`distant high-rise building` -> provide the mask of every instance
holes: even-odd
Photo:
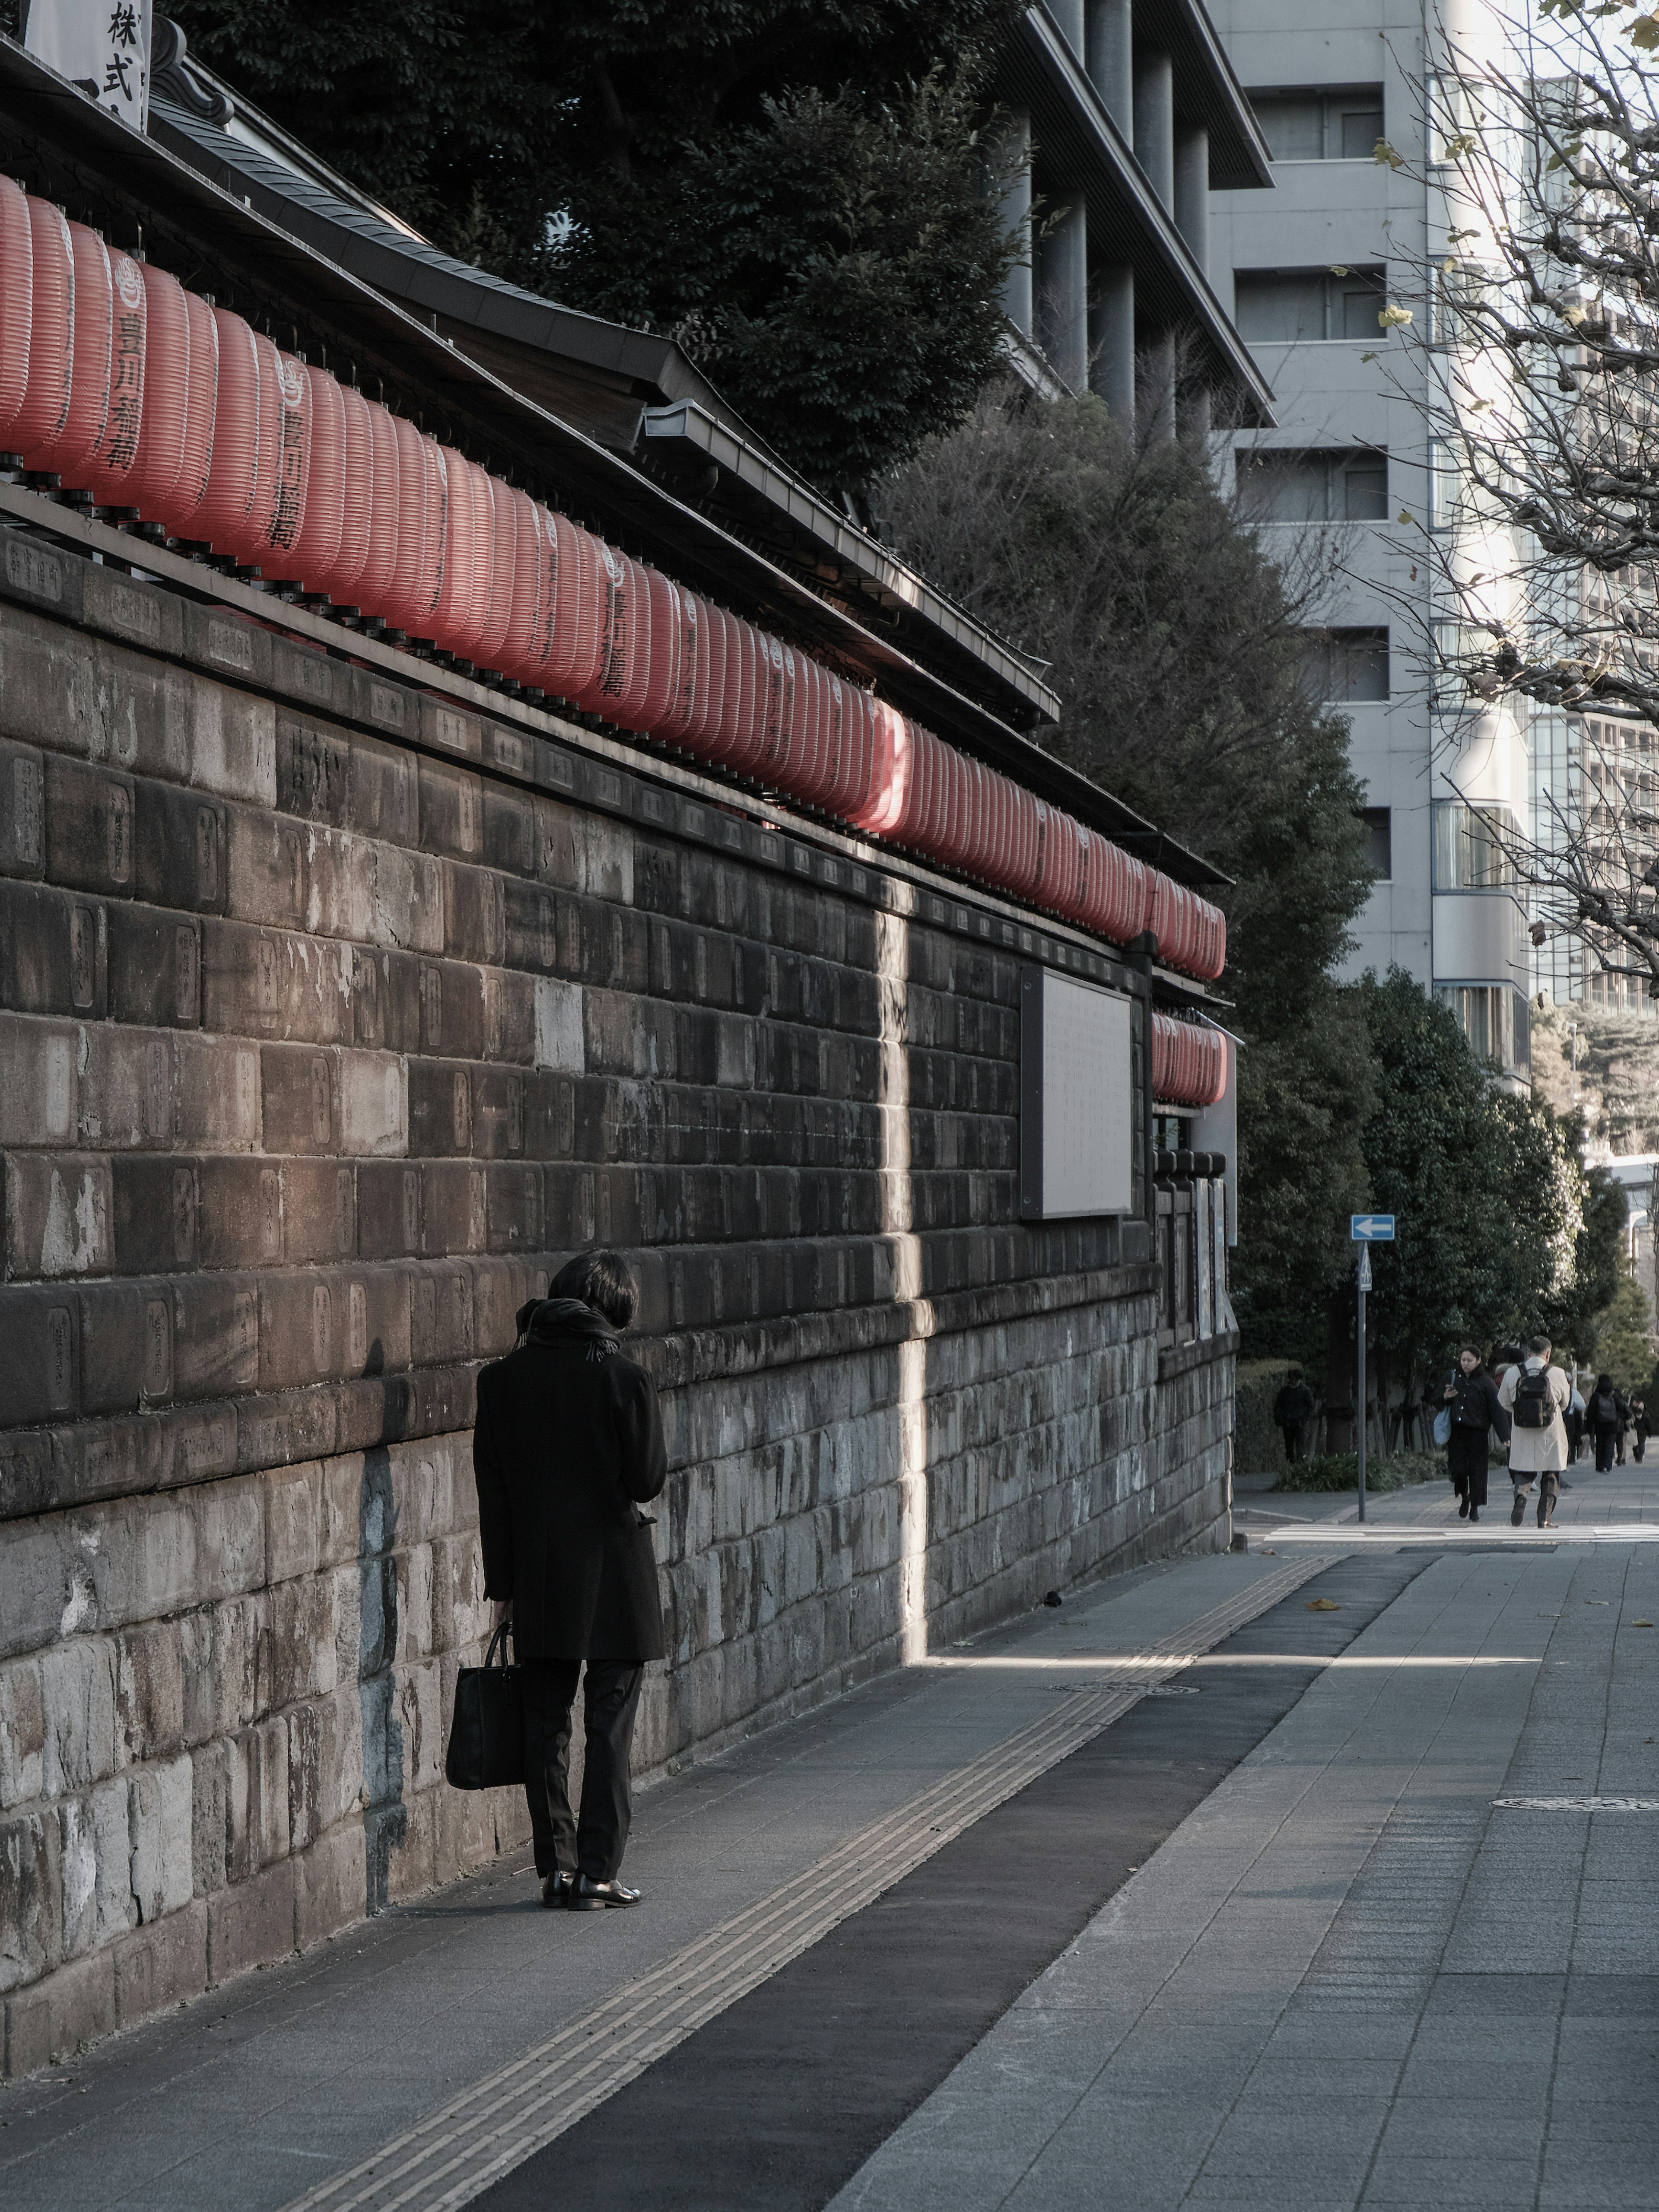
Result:
[[[1423,325],[1433,280],[1459,220],[1456,173],[1425,139],[1424,86],[1433,85],[1449,39],[1475,58],[1506,35],[1499,10],[1467,0],[1216,0],[1216,27],[1274,157],[1273,192],[1218,191],[1212,200],[1212,265],[1215,287],[1274,392],[1275,428],[1236,434],[1234,462],[1253,485],[1267,538],[1296,530],[1339,540],[1342,570],[1331,596],[1329,636],[1316,661],[1323,696],[1349,718],[1377,882],[1357,925],[1351,973],[1398,964],[1451,1005],[1476,1052],[1497,1058],[1515,1082],[1526,1079],[1532,947],[1510,865],[1488,827],[1496,814],[1532,830],[1538,775],[1565,772],[1576,738],[1561,716],[1531,728],[1509,708],[1436,695],[1426,644],[1452,613],[1432,596],[1436,562],[1413,548],[1413,531],[1426,525],[1454,566],[1480,573],[1487,524],[1471,521],[1447,454],[1432,441],[1422,405],[1429,381],[1422,356],[1378,320],[1389,303],[1410,303],[1414,336],[1441,349],[1458,343],[1452,318]],[[1563,957],[1556,991],[1581,988],[1571,958]],[[1399,167],[1376,155],[1382,140],[1404,157]],[[1508,568],[1487,550],[1485,570]]]

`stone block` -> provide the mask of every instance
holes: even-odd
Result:
[[[197,789],[263,809],[276,806],[276,709],[271,702],[248,692],[185,677],[171,686],[167,707],[175,742],[186,757],[188,781]],[[254,635],[244,625],[243,635]]]
[[[219,1891],[208,1899],[208,1960],[210,1985],[217,1985],[240,1972],[290,1955],[295,1945],[295,1883],[294,1862],[286,1858],[248,1879]]]
[[[369,668],[354,668],[350,671],[353,689],[352,710],[355,718],[397,738],[416,740],[420,732],[419,695],[408,687]]]
[[[52,883],[118,899],[132,896],[135,878],[134,829],[135,783],[130,775],[52,754],[46,762],[46,876]]]
[[[307,925],[308,894],[307,831],[285,817],[268,815],[243,808],[231,808],[227,817],[228,911],[240,920],[279,929],[304,930]]]
[[[78,1295],[82,1367],[81,1404],[84,1414],[135,1413],[167,1403],[173,1395],[173,1301],[166,1281],[145,1284],[108,1283],[82,1287]]]
[[[514,1252],[532,1253],[541,1249],[543,1242],[542,1177],[540,1170],[533,1166],[494,1165],[484,1170],[486,1249],[498,1253]]]
[[[108,1008],[108,907],[68,892],[26,884],[0,882],[0,1004],[21,1013],[102,1018]]]
[[[4,1299],[8,1358],[0,1366],[0,1427],[27,1425],[73,1414],[78,1408],[80,1383],[79,1308],[73,1291],[61,1286],[19,1286],[8,1289]]]
[[[427,852],[472,861],[482,857],[483,848],[483,811],[481,779],[472,772],[448,763],[422,759],[419,764],[419,812],[422,845]]]
[[[180,1400],[219,1397],[258,1387],[259,1361],[259,1304],[257,1284],[245,1277],[226,1274],[180,1279],[173,1285],[174,1392]]]
[[[297,1577],[315,1575],[319,1566],[322,1475],[319,1464],[307,1464],[270,1471],[263,1477],[265,1516],[265,1565],[268,1581],[273,1585]]]
[[[438,1261],[418,1267],[410,1274],[411,1355],[417,1366],[435,1365],[473,1358],[475,1344],[473,1280],[470,1269]]]
[[[284,1256],[281,1170],[275,1164],[256,1158],[219,1158],[203,1160],[191,1176],[198,1200],[194,1217],[197,1258],[207,1268],[242,1268],[274,1263]]]
[[[420,1058],[410,1060],[408,1072],[410,1130],[409,1148],[411,1157],[469,1156],[476,1150],[472,1071],[465,1062]]]
[[[398,1810],[402,1819],[386,1824],[391,1848],[387,1855],[386,1902],[392,1902],[419,1894],[433,1887],[437,1880],[437,1840],[436,1791],[429,1789],[410,1797]]]
[[[443,949],[452,958],[499,965],[505,955],[505,915],[501,878],[489,868],[465,866],[447,860],[440,864],[443,918]]]
[[[359,1047],[398,1052],[418,1052],[420,1046],[420,962],[411,954],[386,950],[374,951],[355,948],[352,956],[354,1038]]]
[[[204,1898],[187,1898],[181,1907],[153,1923],[143,1924],[118,1939],[112,1948],[116,2023],[125,2028],[176,2006],[207,1987],[208,1904]]]
[[[319,1160],[284,1160],[281,1171],[283,1256],[291,1263],[343,1260],[353,1256],[357,1248],[356,1178],[353,1170]]]
[[[43,756],[38,750],[0,740],[0,877],[40,878],[45,868],[45,769]]]
[[[177,1752],[184,1739],[184,1688],[182,1642],[176,1623],[165,1621],[141,1625],[125,1631],[116,1638],[115,1694],[117,1757],[123,1765],[167,1758]]]
[[[362,1823],[340,1826],[313,1844],[295,1861],[295,1939],[301,1948],[335,1933],[365,1917],[368,1908],[365,1875],[365,1845]]]
[[[41,1022],[18,1016],[0,1014],[0,1146],[19,1147],[66,1144],[73,1140],[78,1118],[78,1030],[70,1024]]]
[[[77,1060],[77,1130],[82,1143],[118,1148],[169,1149],[173,1142],[176,1120],[174,1065],[171,1038],[166,1032],[106,1025],[90,1027],[82,1032]]]
[[[407,753],[371,739],[353,736],[350,750],[346,826],[398,848],[410,849],[419,845],[417,766]]]
[[[424,1250],[428,1258],[483,1250],[486,1239],[486,1179],[483,1169],[466,1162],[428,1162],[422,1171]]]
[[[4,1157],[6,1273],[11,1280],[106,1273],[112,1264],[112,1190],[110,1161],[97,1155],[12,1153]]]
[[[109,1008],[116,1021],[144,1026],[198,1028],[202,1021],[202,945],[200,924],[154,907],[116,904],[109,909],[107,969]]]
[[[534,877],[537,867],[536,803],[529,793],[507,788],[492,781],[484,785],[483,794],[483,857],[489,868],[503,872],[507,876]]]
[[[358,1250],[366,1261],[417,1257],[423,1249],[422,1170],[417,1165],[398,1161],[364,1162],[357,1170]]]
[[[267,1153],[314,1155],[338,1151],[341,1115],[339,1055],[337,1052],[301,1047],[265,1045],[259,1049],[263,1144]]]
[[[223,805],[205,794],[146,778],[135,786],[135,884],[139,898],[198,913],[223,913],[226,898],[227,811]]]
[[[39,1979],[62,1954],[61,1878],[58,1820],[54,1814],[36,1810],[0,1821],[0,1995]]]
[[[586,1069],[583,987],[544,977],[535,978],[535,1065],[539,1068],[571,1075],[581,1075]]]
[[[58,1968],[40,1982],[10,1996],[6,2004],[6,2072],[14,2077],[73,2058],[113,2027],[116,2019],[112,1954],[104,1950]]]
[[[175,658],[182,653],[184,632],[181,598],[162,589],[139,584],[107,566],[88,565],[82,577],[83,613],[86,624],[127,642]]]
[[[276,712],[276,805],[282,812],[337,827],[350,827],[350,765],[353,743],[343,730],[282,708]]]
[[[258,1352],[258,1388],[268,1392],[337,1376],[339,1364],[337,1346],[343,1337],[343,1314],[336,1316],[337,1293],[343,1287],[333,1273],[306,1270],[265,1274],[259,1281]]]
[[[408,1089],[406,1065],[400,1057],[356,1051],[343,1051],[339,1056],[341,1151],[355,1158],[406,1155],[408,1148]]]
[[[44,1784],[45,1718],[39,1667],[33,1658],[0,1667],[0,1811],[8,1810],[42,1794]],[[0,1929],[5,1926],[3,1915],[0,1915]]]
[[[242,1398],[235,1407],[237,1469],[250,1474],[272,1466],[300,1463],[335,1450],[338,1443],[337,1393],[325,1383],[312,1383]]]
[[[192,1771],[191,1757],[185,1753],[167,1762],[143,1765],[131,1776],[131,1885],[141,1922],[152,1923],[189,1905],[192,1893]]]
[[[444,946],[444,912],[441,867],[436,859],[384,842],[373,847],[372,912],[366,933],[378,945],[413,952],[437,952]]]
[[[477,969],[455,963],[423,962],[420,976],[421,1009],[421,1050],[427,1054],[444,1054],[473,1060],[483,1057],[486,1044],[483,977]]]
[[[186,1270],[196,1264],[198,1212],[197,1173],[192,1163],[150,1155],[115,1155],[106,1163],[111,1182],[112,1268],[124,1274]]]
[[[243,923],[211,919],[204,925],[201,951],[203,1021],[207,1029],[235,1036],[329,1043],[351,1042],[355,1032],[354,960],[351,955],[322,949],[307,938]]]

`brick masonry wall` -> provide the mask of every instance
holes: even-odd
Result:
[[[570,1251],[598,1238],[629,1251],[642,1286],[637,1347],[661,1389],[672,1470],[657,1531],[672,1657],[648,1681],[637,1752],[644,1772],[780,1717],[1107,1566],[1225,1538],[1232,1346],[1159,1357],[1146,1233],[1139,1221],[1026,1228],[1017,1218],[1018,974],[1024,960],[1130,987],[1099,947],[824,831],[775,822],[691,772],[364,647],[357,665],[215,603],[155,587],[3,532],[0,576],[0,1139],[5,1194],[0,1413],[0,1996],[14,2074],[522,1842],[522,1805],[449,1791],[441,1770],[456,1666],[477,1659],[484,1627],[468,1436],[477,1364],[509,1347],[516,1308]]]

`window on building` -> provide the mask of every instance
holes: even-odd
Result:
[[[1365,858],[1368,867],[1379,881],[1387,881],[1392,878],[1391,832],[1391,809],[1385,807],[1368,807],[1360,811],[1365,829]]]
[[[1237,459],[1237,483],[1252,519],[1266,521],[1383,520],[1388,515],[1387,455],[1370,447],[1321,451],[1269,450],[1239,451]]]
[[[1437,997],[1451,1009],[1476,1059],[1495,1061],[1504,1069],[1525,1069],[1529,1062],[1529,1025],[1526,997],[1510,987],[1501,985],[1443,985],[1437,988]]]
[[[1259,90],[1248,95],[1274,161],[1334,159],[1372,160],[1377,140],[1384,135],[1383,88],[1378,84],[1332,90],[1319,88]]]
[[[1330,703],[1358,703],[1385,701],[1389,697],[1389,631],[1385,629],[1340,629],[1322,632],[1310,641],[1304,660],[1304,678],[1313,696]]]
[[[1374,343],[1379,340],[1378,318],[1385,300],[1383,269],[1376,267],[1348,268],[1340,275],[1334,270],[1241,270],[1235,272],[1235,318],[1239,334],[1249,343],[1368,339]]]
[[[1433,803],[1433,886],[1438,891],[1510,890],[1517,881],[1513,864],[1504,849],[1504,839],[1516,837],[1519,830],[1509,809],[1498,807],[1474,809],[1456,799]]]

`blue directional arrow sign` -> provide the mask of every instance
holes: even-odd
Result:
[[[1351,1240],[1358,1243],[1390,1242],[1395,1240],[1395,1217],[1391,1214],[1355,1214],[1351,1216]]]

